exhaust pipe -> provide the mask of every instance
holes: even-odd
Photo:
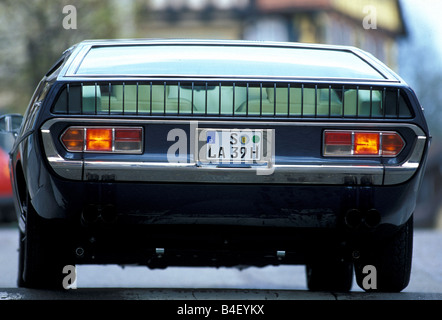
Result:
[[[99,214],[96,206],[90,205],[88,205],[84,207],[81,217],[83,219],[81,220],[87,223],[93,223],[97,221],[98,219]]]
[[[363,217],[361,211],[357,209],[352,209],[348,211],[347,212],[345,216],[345,221],[346,225],[353,229],[358,227],[361,225]]]
[[[104,206],[101,209],[101,217],[105,223],[112,223],[116,221],[117,217],[117,215],[116,208],[112,205],[109,204]]]
[[[379,211],[375,209],[369,209],[365,215],[365,217],[364,222],[367,227],[372,228],[376,227],[381,221],[381,216]]]
[[[381,215],[379,211],[375,209],[371,209],[365,212],[364,213],[357,209],[350,209],[346,214],[344,218],[345,224],[349,227],[353,229],[358,228],[362,224],[369,228],[373,228],[379,225],[381,221]]]

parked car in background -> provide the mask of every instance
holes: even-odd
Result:
[[[414,207],[424,170],[430,136],[421,107],[412,89],[397,75],[374,57],[356,48],[292,43],[194,40],[117,40],[111,41],[84,41],[67,50],[40,82],[30,103],[12,151],[10,162],[20,235],[19,287],[62,287],[63,266],[79,264],[136,264],[156,268],[172,266],[257,266],[291,264],[305,264],[307,284],[310,290],[350,291],[354,273],[358,284],[363,290],[402,291],[408,284],[411,272]],[[376,287],[364,285],[366,266],[376,267]]]
[[[12,189],[9,172],[9,156],[6,151],[0,148],[0,222],[10,222],[15,220],[15,213],[13,203],[12,193]]]
[[[16,135],[21,122],[22,117],[16,114],[8,117],[0,116],[0,223],[8,223],[16,221],[16,216],[14,208],[13,195],[9,167],[9,152],[11,149],[14,142],[14,135]]]

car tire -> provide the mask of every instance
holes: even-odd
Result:
[[[19,256],[17,285],[20,287],[46,289],[63,289],[63,268],[67,265],[73,265],[73,260],[69,253],[69,247],[65,229],[60,228],[61,225],[53,221],[47,220],[39,216],[33,207],[28,199],[24,208],[26,219],[26,223],[25,232],[19,231]]]
[[[306,264],[306,276],[308,289],[312,291],[323,291],[346,292],[350,291],[352,287],[353,277],[353,266],[352,262],[337,260],[331,261],[317,262]]]
[[[360,256],[355,262],[355,274],[357,283],[360,288],[366,291],[395,292],[399,292],[407,287],[410,279],[412,261],[413,239],[413,214],[406,223],[390,238],[384,241],[379,242],[371,246],[367,246],[360,251]],[[368,269],[364,270],[365,266],[370,266],[375,273],[371,275],[370,284],[366,279],[369,275]]]

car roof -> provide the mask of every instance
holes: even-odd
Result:
[[[69,56],[57,78],[66,80],[117,79],[143,78],[158,79],[182,78],[191,79],[239,79],[264,80],[268,79],[293,80],[346,81],[369,82],[404,82],[398,75],[383,63],[367,52],[351,46],[344,46],[287,42],[193,39],[117,39],[113,40],[85,40],[69,49]]]

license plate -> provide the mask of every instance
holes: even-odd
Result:
[[[263,145],[264,137],[263,130],[253,130],[249,129],[245,130],[217,129],[204,129],[200,132],[200,136],[199,140],[205,142],[199,152],[201,161],[206,163],[221,164],[254,164],[260,162],[263,157]]]

